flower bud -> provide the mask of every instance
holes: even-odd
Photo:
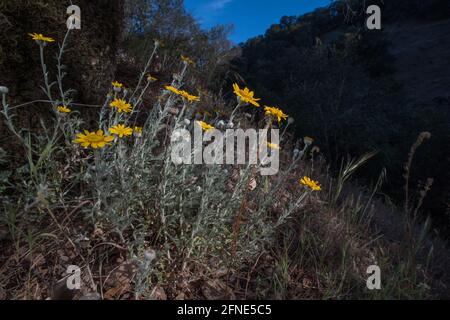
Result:
[[[305,137],[304,139],[304,143],[308,146],[312,144],[314,141],[314,139],[309,137]]]
[[[157,81],[157,78],[156,78],[151,75],[147,75],[147,81],[151,83],[153,83]]]
[[[152,249],[148,249],[150,250],[146,250],[144,253],[145,260],[150,263],[154,260],[156,259],[156,252]]]
[[[226,128],[226,124],[224,120],[221,120],[217,122],[216,127],[219,129],[224,129]]]
[[[1,94],[5,94],[5,95],[9,93],[9,89],[5,86],[0,86],[0,92]]]

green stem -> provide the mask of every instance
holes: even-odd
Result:
[[[66,105],[65,95],[66,97],[66,95],[63,89],[62,80],[64,76],[62,73],[62,63],[61,65],[62,58],[66,44],[67,39],[70,32],[69,28],[66,33],[62,43],[60,49],[57,59],[57,65],[58,73],[57,78],[59,90],[63,105]]]
[[[155,45],[152,53],[146,64],[146,65],[143,71],[140,76],[138,83],[131,97],[130,96],[130,101],[132,100],[139,89],[141,85],[143,79],[146,74],[156,52],[158,47],[159,46]]]
[[[40,58],[41,66],[43,74],[45,86],[45,88],[44,92],[47,96],[51,102],[54,108],[56,108],[56,106],[51,95],[51,90],[50,85],[48,81],[48,75],[47,68],[45,64],[44,57],[44,45],[40,44]]]

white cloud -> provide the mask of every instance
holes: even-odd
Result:
[[[221,14],[225,7],[235,0],[210,0],[198,8],[197,9],[197,13],[194,15],[199,23],[205,25],[211,25],[216,23],[218,18]]]
[[[208,10],[214,11],[216,12],[222,10],[225,6],[233,1],[234,0],[213,0],[213,1],[207,4],[205,9]]]

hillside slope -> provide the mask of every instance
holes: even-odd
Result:
[[[450,19],[447,20],[426,22],[420,21],[403,22],[392,25],[385,26],[385,32],[387,33],[390,44],[389,52],[395,57],[395,71],[394,78],[399,82],[403,84],[403,90],[406,100],[415,103],[434,103],[450,98]],[[450,113],[450,108],[448,105],[446,111]]]
[[[368,182],[376,180],[382,168],[387,168],[388,182],[382,190],[398,205],[403,205],[403,167],[408,156],[410,145],[420,132],[430,132],[432,137],[419,151],[413,163],[412,185],[422,188],[427,178],[434,178],[434,183],[422,208],[424,215],[432,214],[435,226],[443,233],[449,233],[450,157],[450,114],[450,31],[450,12],[446,3],[438,0],[431,2],[413,2],[406,11],[404,2],[382,1],[383,29],[370,31],[365,27],[365,7],[350,12],[345,3],[362,3],[357,1],[337,1],[330,6],[300,17],[283,17],[279,24],[272,26],[265,35],[250,40],[243,45],[243,55],[234,62],[240,73],[263,97],[280,106],[284,106],[290,115],[302,120],[296,127],[297,135],[311,135],[315,137],[331,164],[337,170],[342,159],[347,155],[356,156],[370,150],[380,150],[379,154],[359,176]]]
[[[409,21],[386,26],[385,30],[390,45],[388,51],[394,58],[394,70],[393,77],[401,86],[401,103],[398,107],[402,108],[406,117],[415,116],[407,127],[431,132],[433,138],[428,146],[418,158],[420,171],[418,174],[420,179],[431,177],[435,178],[434,189],[426,201],[426,208],[435,214],[436,220],[444,225],[449,225],[450,218],[449,211],[450,186],[448,182],[450,178],[450,119],[450,19],[438,21]]]

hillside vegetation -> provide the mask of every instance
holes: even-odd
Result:
[[[320,133],[330,128],[322,116],[330,110],[311,107],[330,107],[321,100],[341,97],[343,102],[361,91],[341,85],[341,95],[322,84],[334,81],[311,78],[297,82],[295,68],[316,70],[316,77],[325,76],[323,57],[330,57],[328,63],[340,69],[333,74],[338,77],[349,65],[344,52],[321,45],[302,52],[302,58],[317,59],[317,63],[291,64],[291,70],[269,68],[270,50],[265,55],[267,63],[258,58],[250,60],[259,65],[254,76],[239,71],[232,61],[241,53],[226,40],[226,26],[203,32],[178,0],[124,1],[117,15],[125,18],[120,28],[121,43],[111,60],[114,66],[98,76],[103,99],[85,95],[85,82],[72,87],[71,74],[81,68],[89,70],[78,75],[82,82],[102,67],[83,61],[73,62],[71,53],[81,34],[73,30],[61,35],[38,24],[29,32],[19,31],[15,36],[25,49],[21,54],[31,70],[40,70],[39,77],[30,77],[33,97],[39,101],[23,105],[14,73],[0,83],[2,128],[9,136],[1,143],[0,200],[0,299],[400,299],[449,298],[450,273],[450,254],[445,243],[432,231],[430,219],[422,219],[421,209],[433,183],[431,179],[417,188],[411,177],[417,172],[413,164],[431,141],[432,135],[424,130],[405,140],[403,192],[405,200],[402,206],[395,206],[377,196],[390,177],[380,170],[372,187],[362,186],[354,177],[367,170],[378,154],[367,149],[343,162],[329,156],[333,139]],[[172,134],[179,129],[223,132],[228,128],[281,129],[281,142],[276,146],[263,140],[271,153],[280,153],[280,172],[273,176],[261,175],[266,164],[175,165],[171,156],[173,149],[185,136]],[[285,91],[283,82],[278,93],[261,85],[269,76],[275,81],[290,80],[306,88],[312,84],[324,91],[317,95]],[[380,290],[369,290],[366,285],[368,266],[380,266],[382,286]],[[81,267],[81,290],[68,290],[66,283],[68,266]],[[38,108],[33,115],[33,125],[25,121],[30,104]],[[354,132],[351,126],[341,126],[339,132],[350,137]],[[18,1],[16,7],[28,13],[30,3]],[[9,9],[8,21],[18,20],[15,9]],[[251,42],[243,47],[242,60],[247,57]],[[263,47],[266,40],[261,38],[253,44]],[[56,5],[48,4],[42,10],[56,10]],[[280,108],[263,108],[279,102]]]
[[[434,178],[433,186],[423,206],[423,214],[432,216],[435,226],[443,236],[448,236],[450,221],[449,201],[450,197],[450,151],[448,147],[450,140],[449,68],[448,59],[450,39],[450,4],[446,1],[435,0],[431,1],[334,1],[330,6],[302,16],[283,17],[279,24],[273,25],[264,35],[250,40],[243,45],[243,54],[234,61],[235,67],[251,86],[274,104],[284,107],[290,115],[300,120],[296,130],[298,135],[313,134],[334,170],[338,170],[342,158],[348,155],[354,156],[376,149],[380,152],[358,176],[366,181],[375,181],[382,169],[386,168],[389,181],[381,190],[398,206],[404,202],[403,178],[403,163],[411,142],[422,131],[430,132],[432,137],[414,162],[415,175],[411,178],[413,185],[423,186],[428,178]],[[380,5],[382,12],[382,30],[368,30],[366,26],[366,7],[372,4]]]

